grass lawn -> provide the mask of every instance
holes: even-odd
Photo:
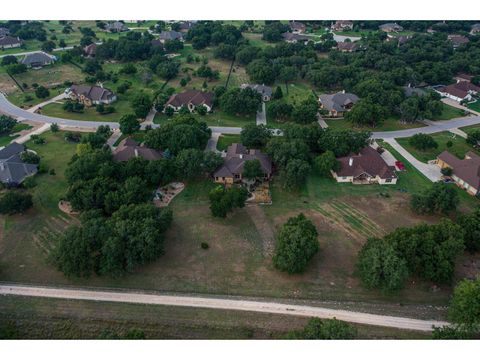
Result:
[[[197,120],[206,122],[210,126],[242,127],[248,124],[255,123],[255,115],[248,117],[243,117],[227,114],[221,110],[214,110],[213,113],[210,113],[204,116],[196,115]],[[170,118],[163,113],[157,112],[153,121],[157,124],[167,123],[170,119],[174,119],[177,115]]]
[[[2,147],[8,145],[11,141],[20,136],[20,135],[15,133],[32,128],[32,126],[24,123],[17,123],[9,133],[1,135],[0,138],[0,147]]]
[[[430,149],[425,151],[421,151],[415,148],[409,144],[409,138],[405,138],[397,139],[398,143],[401,145],[415,157],[419,160],[423,162],[427,162],[436,158],[443,151],[447,150],[459,158],[463,158],[466,152],[471,151],[479,153],[466,143],[465,139],[448,132],[443,132],[431,135],[435,140],[438,144],[438,148],[434,149]],[[446,143],[450,140],[453,144],[452,147],[448,148]]]
[[[467,107],[472,110],[478,112],[480,112],[480,100],[477,100],[476,102],[468,104]]]
[[[462,130],[468,134],[476,130],[480,130],[480,124],[475,124],[477,125],[473,125],[460,128]]]
[[[464,117],[466,115],[464,110],[459,109],[445,104],[443,104],[443,109],[442,114],[431,120],[448,120],[460,117]]]
[[[383,123],[377,127],[374,128],[370,127],[355,127],[348,121],[344,119],[327,119],[325,120],[329,127],[335,130],[342,130],[349,129],[369,131],[392,131],[423,127],[424,125],[420,123],[402,123],[396,118],[391,117],[383,121]]]
[[[93,106],[89,108],[85,107],[84,112],[80,113],[68,112],[62,109],[62,104],[56,103],[52,103],[45,106],[41,109],[41,114],[56,117],[68,119],[88,121],[109,121],[118,122],[123,115],[128,113],[132,113],[130,103],[124,100],[119,99],[111,105],[115,106],[115,111],[114,113],[102,115],[97,112]]]
[[[221,151],[226,150],[228,146],[229,146],[233,143],[240,143],[240,135],[223,134],[219,137],[217,145],[217,150]]]
[[[146,132],[144,131],[139,131],[129,135],[129,136],[139,143],[142,143],[144,140]],[[123,134],[122,134],[118,140],[114,143],[114,146],[118,146],[121,141],[127,137],[127,135]]]

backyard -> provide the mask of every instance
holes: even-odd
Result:
[[[217,146],[217,150],[222,151],[226,150],[232,143],[240,143],[240,135],[233,135],[221,134],[218,140]]]

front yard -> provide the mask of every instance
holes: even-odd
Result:
[[[381,131],[392,131],[423,127],[426,125],[418,122],[412,123],[404,123],[400,122],[398,118],[391,117],[383,121],[382,124],[375,128],[369,127],[356,127],[350,122],[344,119],[327,119],[325,120],[329,127],[335,130],[343,130],[350,129],[362,131],[370,131],[374,132]]]
[[[474,151],[478,153],[478,151],[474,150],[471,146],[466,143],[465,139],[457,135],[453,134],[449,132],[440,132],[442,133],[433,134],[431,135],[438,144],[438,148],[434,149],[429,149],[425,151],[418,150],[409,144],[409,138],[405,138],[397,139],[398,143],[408,151],[416,158],[421,161],[426,163],[430,160],[434,160],[441,153],[446,150],[458,157],[463,158],[468,151]],[[447,144],[450,140],[452,144],[452,147],[448,147]]]
[[[243,127],[248,124],[255,124],[255,120],[256,116],[239,116],[231,115],[226,113],[221,110],[216,110],[214,109],[212,113],[207,114],[203,116],[196,114],[195,117],[200,121],[206,122],[210,126],[240,127]],[[164,114],[160,112],[157,112],[154,119],[154,124],[161,124],[166,123],[172,119],[175,119],[176,115],[169,117]]]

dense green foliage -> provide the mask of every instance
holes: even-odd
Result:
[[[0,115],[0,134],[6,134],[11,132],[14,127],[17,123],[17,120],[9,116],[5,115]]]
[[[216,217],[225,218],[229,212],[231,212],[236,208],[241,208],[245,206],[245,202],[248,197],[248,191],[243,187],[231,187],[227,188],[220,186],[218,186],[210,192],[209,196],[210,202],[210,209],[213,216]]]
[[[221,96],[220,103],[221,108],[228,114],[237,115],[255,115],[259,109],[262,102],[262,98],[260,94],[256,91],[250,88],[241,89],[239,88],[232,88],[228,90]]]
[[[294,331],[287,334],[287,339],[310,340],[348,340],[355,339],[357,332],[355,327],[346,322],[335,319],[327,319],[311,318],[302,331]]]
[[[459,196],[456,188],[448,184],[441,182],[436,182],[422,192],[417,194],[413,194],[411,198],[410,204],[413,211],[419,214],[424,214],[441,213],[446,214],[450,212],[455,211],[459,203]]]
[[[438,144],[431,135],[420,133],[412,136],[409,140],[409,144],[415,148],[422,151],[425,151],[429,149],[436,149],[438,146]]]
[[[32,199],[32,195],[28,193],[24,192],[16,191],[9,191],[0,198],[0,214],[6,214],[10,215],[18,213],[22,213],[29,209],[33,204]]]
[[[475,280],[464,280],[459,283],[454,290],[453,297],[449,309],[449,317],[452,322],[471,332],[478,332],[480,329],[480,277]]]
[[[242,130],[240,135],[241,143],[248,148],[260,148],[264,147],[272,136],[272,131],[263,125],[247,124]]]
[[[282,271],[288,272],[289,274],[300,273],[304,271],[312,258],[319,251],[319,246],[317,238],[318,233],[313,223],[302,213],[297,216],[290,218],[282,227],[277,236],[277,243],[273,259],[273,263],[276,268]]]

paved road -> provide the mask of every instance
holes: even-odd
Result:
[[[1,58],[8,56],[17,56],[15,57],[24,56],[29,54],[36,53],[41,51],[43,50],[39,49],[38,50],[22,52],[9,54],[0,55],[0,59]],[[53,52],[55,52],[73,49],[73,46],[68,46],[64,48],[57,48],[53,49]]]
[[[433,164],[427,164],[422,162],[418,160],[405,149],[393,138],[388,138],[383,140],[388,143],[405,158],[418,170],[430,180],[433,182],[436,182],[441,180],[442,175],[439,167]]]
[[[189,307],[245,311],[300,316],[327,318],[335,318],[349,322],[411,330],[424,331],[431,331],[433,326],[438,327],[448,325],[445,321],[423,320],[356,312],[309,306],[279,303],[228,298],[185,296],[150,294],[130,292],[97,291],[91,290],[55,288],[9,285],[0,285],[0,295],[12,295],[36,297],[113,302]]]
[[[416,134],[421,133],[429,134],[446,131],[453,129],[467,126],[480,124],[480,116],[471,116],[469,117],[464,117],[446,121],[437,121],[434,123],[435,125],[418,128],[403,130],[383,132],[373,132],[372,135],[373,138],[378,139],[401,138],[410,137]]]

